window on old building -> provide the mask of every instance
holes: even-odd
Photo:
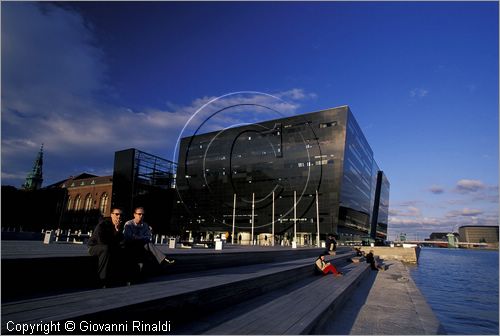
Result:
[[[103,214],[105,213],[108,201],[108,196],[106,192],[105,192],[101,195],[100,199],[100,203],[99,207],[101,214],[105,215]]]
[[[81,196],[79,195],[77,195],[75,199],[74,210],[80,210],[81,208]]]
[[[90,193],[86,195],[85,200],[84,210],[86,210],[87,211],[92,209],[92,196]]]

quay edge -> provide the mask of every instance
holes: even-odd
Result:
[[[418,260],[421,248],[417,246],[411,247],[394,247],[378,246],[372,247],[368,246],[364,246],[360,249],[366,253],[367,253],[371,250],[373,250],[374,255],[384,260],[398,260],[407,263],[418,263]]]

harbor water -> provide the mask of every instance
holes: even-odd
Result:
[[[447,334],[478,335],[499,335],[499,251],[466,249],[422,248],[417,266],[411,268],[411,276],[442,324]]]

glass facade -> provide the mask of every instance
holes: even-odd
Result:
[[[343,168],[343,173],[341,177],[339,213],[339,222],[338,233],[343,240],[358,240],[357,236],[370,234],[370,226],[371,210],[373,207],[372,191],[373,187],[373,174],[372,170],[373,162],[373,153],[352,114],[349,112],[348,116],[346,138],[346,144],[344,153]]]
[[[153,229],[155,233],[172,233],[176,231],[175,226],[170,225],[171,217],[176,198],[175,185],[175,176],[176,164],[170,161],[151,154],[146,153],[136,149],[132,148],[115,152],[112,194],[112,207],[118,207],[122,209],[124,214],[124,220],[132,219],[132,213],[135,207],[145,207],[145,220]]]
[[[387,237],[388,222],[389,212],[389,200],[390,184],[386,176],[383,172],[379,172],[381,175],[381,182],[380,199],[378,216],[376,234],[378,238],[386,239]]]
[[[300,235],[302,244],[314,243],[317,232],[317,213],[319,213],[319,230],[322,235],[329,233],[352,234],[369,233],[371,213],[373,206],[373,153],[348,107],[336,108],[207,133],[181,139],[177,176],[178,203],[182,208],[177,219],[184,226],[196,231],[231,232],[234,219],[235,235],[252,232],[256,235],[273,233],[281,239],[291,239],[296,233]]]

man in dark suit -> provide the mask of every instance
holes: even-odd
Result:
[[[123,263],[124,257],[122,245],[124,239],[121,226],[122,210],[114,207],[111,211],[111,219],[101,219],[97,225],[91,237],[88,242],[89,249],[88,250],[90,255],[98,257],[98,274],[102,284],[105,287],[120,281],[127,281],[123,277],[126,273],[125,265]]]

